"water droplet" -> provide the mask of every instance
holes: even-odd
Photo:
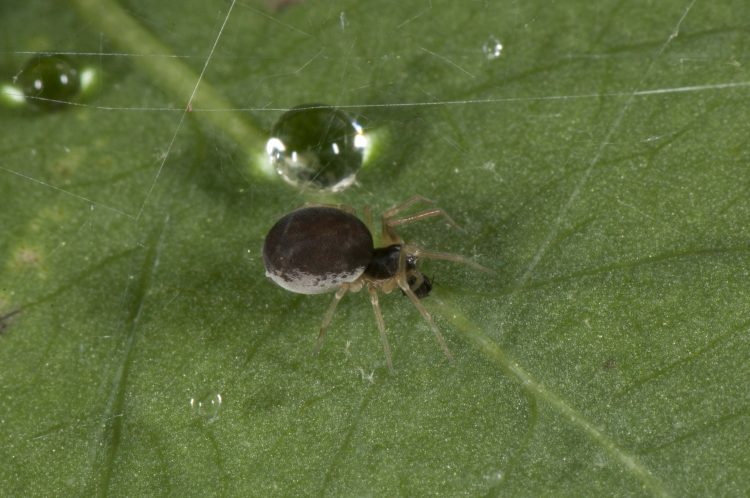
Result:
[[[222,397],[220,393],[213,392],[205,394],[202,396],[190,399],[189,404],[191,411],[195,416],[211,422],[218,418],[223,401]]]
[[[500,57],[502,53],[503,46],[501,42],[496,38],[494,36],[490,36],[488,40],[482,45],[482,50],[487,60],[494,60]]]
[[[70,101],[77,97],[81,87],[79,71],[69,58],[61,55],[40,55],[33,58],[27,63],[18,78],[18,83],[28,101],[40,108],[47,110],[54,110],[62,108],[65,102]]]
[[[273,165],[284,180],[296,187],[309,187],[336,192],[347,188],[354,182],[356,174],[361,167],[368,142],[361,126],[351,119],[343,112],[332,107],[319,104],[310,104],[297,107],[283,114],[271,129],[271,136],[266,145],[266,150]]]
[[[501,470],[496,470],[485,476],[486,479],[493,482],[498,483],[504,480],[504,472]]]

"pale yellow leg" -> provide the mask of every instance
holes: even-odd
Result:
[[[409,287],[406,281],[401,276],[398,280],[398,284],[401,289],[408,297],[431,328],[438,342],[449,361],[452,361],[453,357],[449,349],[443,336],[440,332],[429,313]]]
[[[451,261],[467,265],[477,270],[488,273],[493,273],[493,270],[477,263],[471,259],[461,255],[457,254],[440,252],[425,250],[413,244],[406,244],[402,250],[408,254],[414,255],[420,258],[426,258],[431,259]]]
[[[383,212],[383,218],[392,218],[398,213],[406,209],[419,202],[427,203],[434,206],[435,202],[418,194],[416,194],[400,204],[390,208]]]
[[[435,202],[419,195],[415,195],[403,203],[385,211],[382,216],[382,229],[383,239],[385,243],[393,244],[402,242],[401,238],[394,231],[394,227],[422,220],[430,217],[441,216],[452,226],[462,231],[464,230],[442,209],[435,207],[427,209],[411,215],[399,218],[395,218],[398,213],[410,207],[419,202],[433,204]]]
[[[377,290],[371,286],[368,286],[368,290],[379,331],[388,368],[391,373],[393,369],[391,352],[386,334],[384,321],[382,315],[379,304]]]
[[[338,304],[344,295],[349,291],[349,284],[344,284],[336,293],[325,314],[320,329],[319,334],[314,351],[316,355],[320,350],[324,341],[326,330],[331,321]]]

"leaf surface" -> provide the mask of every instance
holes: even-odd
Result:
[[[102,76],[97,93],[54,112],[3,108],[0,174],[0,479],[7,495],[464,496],[739,496],[750,490],[749,424],[750,344],[748,110],[748,2],[466,2],[307,1],[285,6],[259,2],[121,2],[75,0],[76,7],[37,5],[0,9],[4,47],[0,68],[9,83],[33,51],[60,51]],[[449,364],[417,311],[397,292],[380,297],[396,370],[389,375],[366,293],[347,295],[339,306],[320,356],[311,353],[330,295],[299,297],[266,281],[260,251],[265,234],[279,216],[307,202],[340,203],[379,212],[417,193],[436,200],[465,230],[457,231],[434,219],[402,228],[404,236],[428,248],[466,255],[496,271],[489,275],[450,262],[426,261],[422,267],[436,285],[425,301],[456,358]],[[365,124],[375,145],[356,186],[339,195],[298,192],[263,170],[263,136],[284,110],[313,101],[336,105]]]

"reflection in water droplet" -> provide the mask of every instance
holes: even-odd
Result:
[[[18,78],[18,82],[26,98],[37,107],[47,110],[53,110],[60,109],[67,102],[78,96],[81,87],[79,71],[69,58],[61,55],[40,55],[33,58],[27,63]]]
[[[290,184],[297,187],[309,187],[336,192],[347,188],[354,182],[356,174],[361,167],[368,141],[361,126],[351,119],[343,112],[332,107],[319,104],[310,104],[297,107],[283,114],[273,126],[266,148],[269,158],[279,174]]]
[[[197,417],[202,418],[209,422],[211,422],[218,418],[221,407],[223,401],[220,393],[211,393],[195,398],[191,398],[189,402],[191,412]]]
[[[496,38],[494,36],[490,36],[488,40],[483,44],[482,49],[485,56],[488,60],[493,60],[499,58],[501,55],[503,47],[502,43]]]
[[[8,107],[20,107],[25,104],[26,100],[22,90],[10,84],[5,84],[0,86],[0,102]]]

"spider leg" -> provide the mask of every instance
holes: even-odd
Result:
[[[422,202],[434,205],[435,202],[420,195],[415,195],[403,203],[385,211],[382,216],[382,232],[383,240],[389,243],[398,243],[402,242],[400,238],[395,232],[394,227],[411,223],[435,216],[442,216],[450,225],[459,230],[464,231],[443,209],[436,207],[429,208],[414,214],[397,218],[398,213],[406,209],[419,202]]]
[[[406,217],[394,219],[395,218],[387,218],[386,223],[390,228],[418,221],[431,217],[440,216],[444,217],[447,222],[455,228],[461,231],[465,231],[462,227],[455,222],[442,208],[431,208]]]
[[[422,304],[419,299],[409,287],[407,282],[400,276],[398,279],[398,284],[401,289],[408,297],[431,328],[438,342],[449,361],[452,361],[453,357],[449,349],[443,336],[440,332],[433,320],[430,314]]]
[[[389,371],[393,373],[392,357],[390,348],[386,334],[384,322],[379,304],[377,292],[374,286],[368,285],[368,290],[379,331],[381,340]]]
[[[451,261],[467,265],[477,270],[487,273],[494,273],[493,270],[477,263],[471,259],[461,255],[457,254],[425,250],[413,244],[409,243],[404,246],[403,250],[415,256],[431,259]]]
[[[407,209],[413,205],[419,202],[427,203],[434,206],[435,202],[418,194],[416,194],[400,204],[392,207],[383,212],[383,218],[391,218],[395,217],[398,213]]]
[[[319,334],[314,351],[315,354],[319,353],[324,341],[326,330],[331,321],[338,304],[342,298],[349,290],[349,284],[344,284],[337,291],[324,316],[320,329]]]

